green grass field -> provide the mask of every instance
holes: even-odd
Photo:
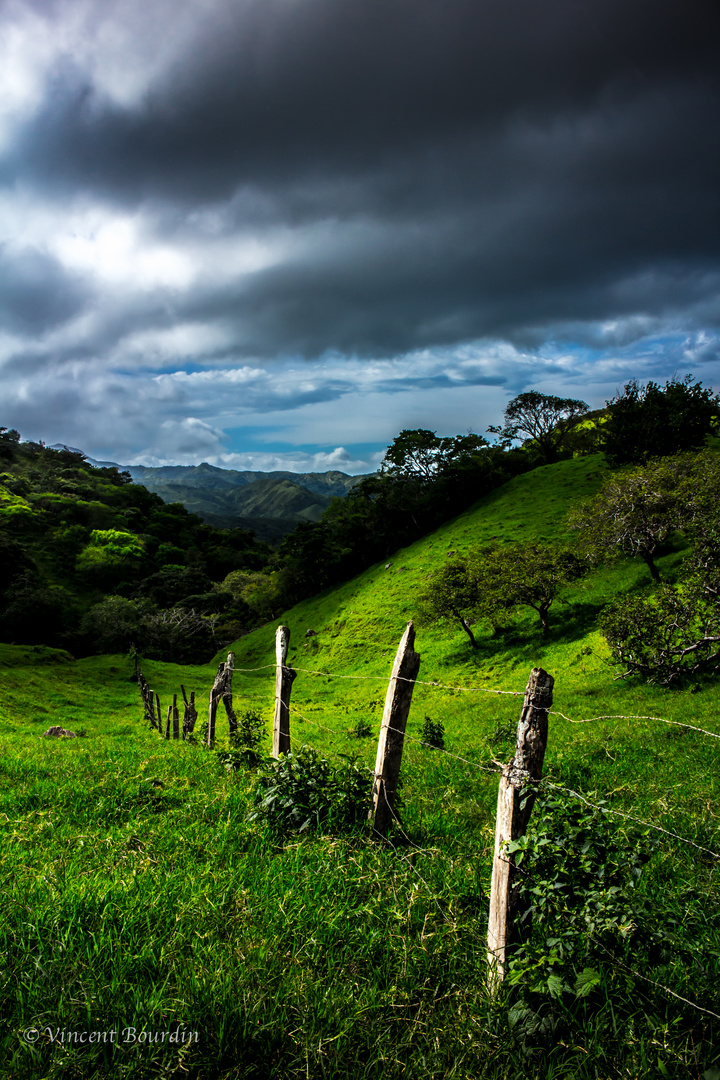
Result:
[[[203,746],[163,741],[145,724],[129,657],[102,657],[76,661],[50,649],[0,646],[0,870],[3,886],[0,1077],[593,1077],[720,1078],[720,966],[718,769],[720,741],[682,724],[720,733],[718,686],[708,683],[672,691],[616,680],[594,618],[617,593],[650,588],[645,566],[623,561],[579,581],[551,611],[552,633],[544,640],[532,612],[495,636],[478,625],[479,649],[472,651],[461,628],[424,626],[416,617],[416,597],[428,573],[450,553],[493,539],[560,539],[571,503],[597,490],[603,476],[598,457],[543,468],[516,479],[432,535],[338,588],[313,598],[236,643],[235,709],[259,711],[271,728],[274,688],[274,634],[280,621],[291,628],[290,662],[298,671],[292,694],[291,729],[294,749],[306,743],[337,764],[349,755],[371,768],[393,654],[409,618],[415,618],[421,665],[410,716],[403,768],[403,828],[382,844],[364,830],[277,838],[247,816],[253,805],[253,770],[229,771]],[[512,989],[493,1002],[486,993],[486,935],[498,762],[511,758],[524,685],[533,666],[545,667],[556,679],[545,774],[550,782],[618,812],[619,842],[645,847],[647,863],[633,893],[644,906],[645,924],[623,931],[623,954],[612,950],[596,992],[586,997],[545,995],[553,1032],[521,1038],[511,1022]],[[197,694],[201,715],[216,667],[185,668],[146,662],[142,670],[166,706],[182,684]],[[424,718],[444,724],[446,753],[421,744]],[[38,737],[55,723],[85,735],[72,741]],[[658,561],[662,573],[672,578],[681,554],[673,550]],[[371,737],[354,737],[359,720],[370,722]],[[219,749],[226,745],[226,723],[219,722]]]

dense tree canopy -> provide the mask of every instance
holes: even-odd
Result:
[[[584,401],[547,395],[531,390],[518,395],[507,406],[504,413],[505,426],[489,426],[488,431],[497,435],[506,443],[523,436],[535,445],[545,463],[551,463],[557,460],[569,433],[583,415],[589,413],[589,407]]]
[[[207,525],[179,504],[168,505],[115,468],[95,468],[78,452],[21,441],[17,431],[0,431],[0,564],[0,638],[19,643],[40,643],[66,647],[77,653],[128,646],[131,640],[150,655],[177,660],[208,659],[223,642],[234,639],[255,621],[249,607],[222,590],[221,580],[233,569],[256,570],[271,559],[271,550],[241,530],[220,530]]]
[[[622,393],[608,403],[609,415],[607,422],[602,425],[603,448],[609,463],[614,466],[639,463],[653,457],[666,456],[702,448],[707,436],[720,430],[720,397],[688,375],[682,381],[673,379],[661,387],[651,380],[643,388],[635,379],[626,384]]]

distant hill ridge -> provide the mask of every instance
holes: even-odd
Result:
[[[129,473],[135,482],[141,484],[168,503],[179,502],[209,523],[220,527],[253,529],[259,539],[277,542],[301,521],[317,521],[333,497],[343,497],[364,476],[351,476],[336,470],[320,473],[295,473],[288,471],[262,471],[225,469],[203,462],[196,466],[175,465],[154,467],[138,465],[120,465],[111,461],[100,461],[84,455],[90,463],[99,467],[116,467]],[[75,448],[57,444],[53,448],[84,452]]]

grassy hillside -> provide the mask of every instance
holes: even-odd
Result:
[[[719,1062],[720,919],[717,914],[719,740],[678,723],[720,732],[716,685],[671,691],[616,680],[593,620],[609,597],[649,587],[646,567],[626,562],[596,572],[566,591],[567,604],[552,609],[552,633],[543,639],[534,616],[520,617],[498,636],[478,625],[479,648],[472,652],[462,631],[417,624],[416,647],[422,658],[403,766],[403,828],[385,845],[359,833],[276,838],[246,817],[253,804],[254,773],[224,769],[219,755],[189,744],[167,743],[145,727],[128,658],[104,657],[74,662],[58,650],[1,647],[0,828],[4,832],[0,871],[8,902],[3,922],[0,1014],[7,1018],[6,1075],[34,1077],[593,1077],[717,1077]],[[394,652],[427,574],[450,553],[487,540],[559,537],[571,503],[597,489],[602,477],[601,458],[560,462],[519,477],[443,528],[337,589],[311,599],[236,643],[235,707],[272,715],[275,628],[281,620],[291,628],[291,663],[297,668],[291,721],[294,744],[308,743],[337,763],[350,754],[370,766]],[[667,831],[606,813],[592,826],[606,845],[600,866],[611,867],[614,849],[641,852],[645,864],[616,933],[598,930],[598,983],[586,997],[550,993],[541,971],[527,996],[543,1022],[533,1030],[516,1011],[521,986],[493,1004],[485,992],[485,946],[498,764],[512,754],[522,694],[531,667],[542,666],[557,679],[545,772],[559,801],[586,813],[576,795]],[[165,704],[182,683],[204,701],[215,670],[147,663],[142,668]],[[424,717],[444,725],[446,754],[421,744]],[[62,1032],[118,1031],[114,1044],[78,1045]],[[37,738],[51,723],[86,732],[76,741]],[[132,1040],[142,1030],[180,1032],[173,1043]],[[660,571],[672,577],[681,554],[671,551],[659,560]],[[560,823],[553,857],[560,866],[565,838]],[[370,721],[371,737],[356,737],[359,721]]]

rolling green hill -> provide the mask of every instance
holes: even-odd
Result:
[[[720,1068],[718,867],[719,688],[713,682],[672,691],[615,678],[596,615],[618,593],[651,589],[645,565],[624,561],[600,569],[566,590],[566,604],[552,607],[551,633],[543,638],[534,616],[519,616],[497,635],[479,623],[475,652],[459,628],[428,626],[417,615],[417,592],[448,555],[488,541],[563,538],[568,509],[602,483],[601,457],[570,459],[518,477],[433,533],[341,586],[306,601],[235,643],[234,709],[257,711],[271,728],[274,688],[274,635],[280,621],[291,627],[291,663],[299,672],[292,691],[291,735],[340,765],[349,755],[372,767],[386,686],[398,641],[409,619],[415,619],[421,666],[410,715],[402,772],[402,825],[385,845],[360,832],[273,836],[251,819],[257,773],[227,768],[220,753],[162,739],[144,723],[128,657],[71,658],[54,650],[0,646],[3,693],[0,711],[0,828],[5,829],[0,874],[10,901],[0,931],[6,976],[0,984],[0,1008],[9,1025],[3,1054],[13,1076],[376,1077],[519,1078],[710,1077]],[[536,871],[535,887],[560,890],[565,913],[558,923],[535,917],[536,966],[493,1002],[485,989],[485,946],[498,764],[511,758],[524,685],[532,666],[543,666],[556,680],[545,772],[551,796],[550,874],[567,864],[571,888]],[[65,1030],[197,1030],[191,1044],[69,1047],[42,1034],[50,1023]],[[181,686],[196,691],[201,712],[216,669],[143,662],[143,671],[165,706]],[[422,744],[425,717],[445,728],[445,753]],[[36,737],[51,723],[85,731],[84,738],[60,741]],[[615,887],[610,874],[626,858],[642,875]],[[574,947],[582,952],[566,989],[551,980],[574,963],[562,957]],[[657,565],[671,579],[683,553],[668,549]],[[573,936],[579,900],[587,904],[581,945]],[[31,1045],[21,1037],[27,1027],[41,1032]],[[598,847],[592,875],[581,870]],[[228,749],[222,723],[218,750]]]

